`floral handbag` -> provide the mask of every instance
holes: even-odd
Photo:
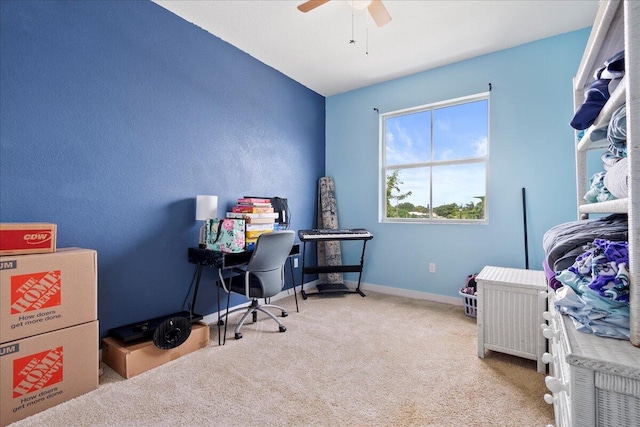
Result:
[[[213,219],[207,220],[207,249],[230,253],[235,253],[244,251],[245,247],[245,221],[242,219],[232,219],[227,218],[223,219]]]

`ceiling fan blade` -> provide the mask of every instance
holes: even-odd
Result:
[[[389,23],[392,19],[389,13],[384,5],[381,0],[373,0],[368,7],[368,10],[372,17],[378,27],[381,27]]]
[[[299,5],[297,8],[302,12],[308,12],[328,2],[330,0],[311,0]]]

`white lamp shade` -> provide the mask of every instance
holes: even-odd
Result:
[[[209,219],[217,218],[217,211],[218,203],[217,196],[205,195],[198,195],[196,198],[196,221],[205,221]]]

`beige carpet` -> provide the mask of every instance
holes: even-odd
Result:
[[[300,313],[296,313],[293,296],[279,301],[291,314],[284,320],[288,331],[280,334],[274,321],[260,318],[257,324],[247,323],[243,329],[244,339],[234,340],[230,329],[226,346],[218,347],[216,327],[212,327],[210,346],[126,381],[107,367],[97,390],[15,423],[11,427],[38,426],[412,426],[543,426],[553,422],[553,407],[543,402],[544,376],[535,371],[535,362],[491,352],[483,360],[476,357],[476,320],[464,315],[462,307],[367,292],[367,296],[312,297],[300,303]],[[230,325],[240,317],[240,313],[230,316]]]

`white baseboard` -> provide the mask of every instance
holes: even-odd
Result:
[[[452,297],[429,293],[396,288],[370,284],[365,283],[361,283],[361,290],[365,291],[369,290],[380,293],[416,299],[444,303],[459,306],[463,306],[464,304],[463,300],[458,297]],[[351,282],[347,281],[347,285],[351,288],[355,289],[357,286],[357,282]]]

